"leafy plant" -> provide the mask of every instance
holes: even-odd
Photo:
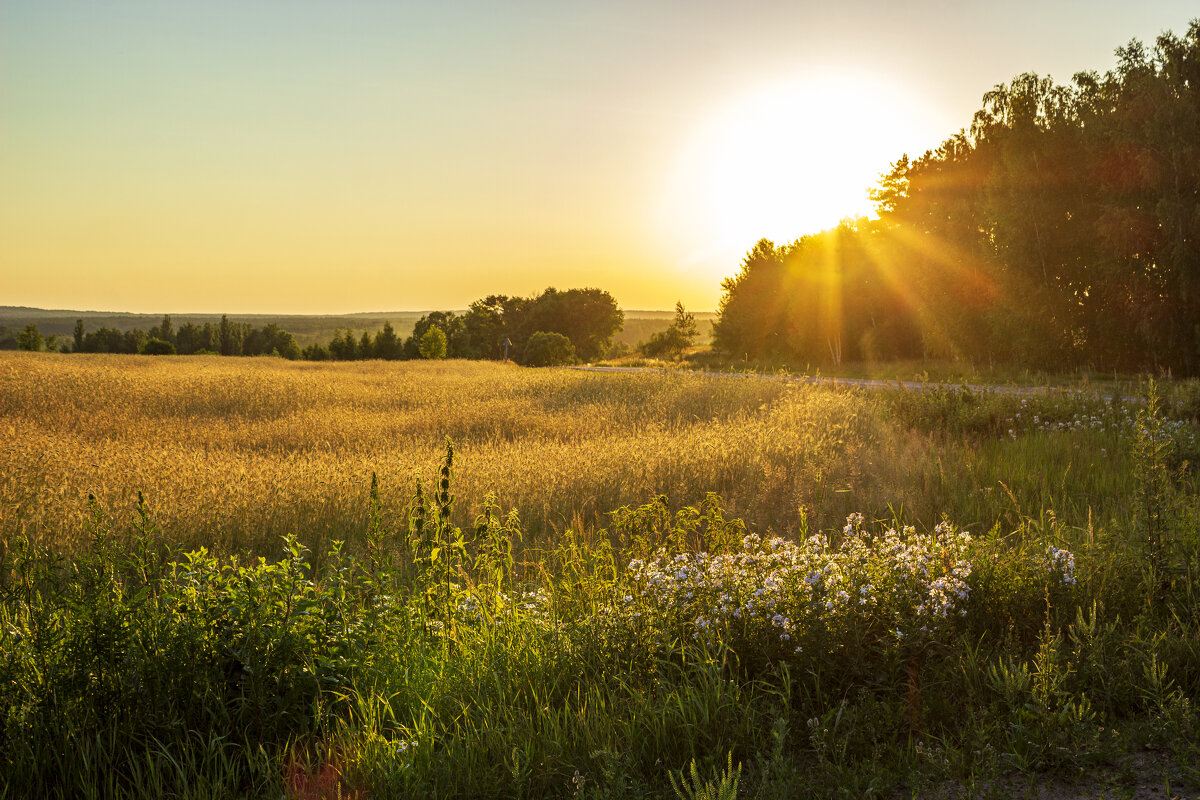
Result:
[[[726,768],[709,779],[701,779],[695,758],[691,760],[686,776],[683,770],[679,770],[678,777],[675,772],[670,773],[671,786],[679,800],[736,800],[741,773],[741,763],[734,769],[732,763],[732,753],[728,753]]]

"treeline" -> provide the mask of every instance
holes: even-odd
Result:
[[[1068,86],[1028,73],[987,93],[970,127],[919,158],[898,160],[873,194],[880,219],[859,221],[779,247],[763,240],[745,257],[738,275],[726,280],[713,345],[733,357],[777,357],[821,364],[876,358],[962,358],[978,363],[1013,363],[1052,370],[1089,366],[1107,370],[1167,370],[1186,375],[1200,374],[1200,24],[1197,20],[1183,37],[1164,33],[1150,49],[1136,41],[1117,50],[1118,65],[1108,73],[1080,72]]]
[[[218,324],[207,323],[198,325],[189,322],[175,328],[169,316],[164,316],[162,322],[148,331],[134,329],[123,331],[105,327],[87,332],[82,319],[76,321],[73,338],[66,351],[80,353],[113,353],[163,355],[217,354],[231,356],[249,356],[272,355],[294,360],[302,355],[293,335],[272,323],[260,328],[230,320],[224,315]]]
[[[358,337],[349,329],[339,330],[327,345],[313,344],[301,349],[292,334],[272,323],[259,328],[222,317],[220,323],[184,324],[175,328],[169,315],[148,331],[137,328],[125,331],[104,327],[88,332],[82,319],[76,321],[73,338],[64,342],[52,336],[43,338],[33,323],[20,332],[0,331],[11,347],[27,350],[60,350],[64,352],[163,355],[216,354],[230,356],[274,355],[288,359],[330,360],[446,358],[495,359],[507,357],[532,367],[595,360],[612,349],[612,338],[622,327],[624,315],[609,292],[593,288],[560,291],[549,287],[539,296],[526,298],[492,295],[472,303],[466,313],[435,311],[418,319],[410,336],[401,340],[389,321],[373,335],[365,331]]]
[[[593,288],[558,290],[550,287],[536,297],[514,297],[494,295],[472,302],[464,314],[437,310],[416,321],[411,335],[401,341],[389,323],[373,335],[365,331],[358,337],[349,329],[338,332],[328,345],[310,345],[303,350],[302,357],[309,360],[402,359],[431,358],[498,359],[506,357],[531,366],[570,363],[576,360],[589,361],[602,357],[612,346],[612,338],[622,327],[624,315],[609,292]]]

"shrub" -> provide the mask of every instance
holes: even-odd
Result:
[[[531,335],[524,346],[524,362],[527,366],[538,367],[563,365],[574,363],[576,359],[575,348],[567,337],[559,333],[538,331]]]
[[[143,345],[141,351],[142,355],[175,355],[177,351],[175,345],[167,341],[157,338],[149,338]]]

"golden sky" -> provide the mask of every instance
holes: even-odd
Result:
[[[487,293],[532,294],[546,287],[600,286],[628,309],[716,308],[722,277],[736,272],[741,255],[762,235],[784,242],[869,210],[866,189],[902,152],[919,153],[969,123],[984,91],[1022,71],[1037,71],[1065,82],[1077,70],[1110,68],[1113,49],[1134,37],[1149,41],[1165,29],[1182,33],[1195,11],[1181,1],[1113,2],[747,2],[624,0],[413,3],[376,1],[196,2],[0,1],[0,305],[151,312],[318,313],[462,308]]]

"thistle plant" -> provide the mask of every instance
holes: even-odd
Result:
[[[366,552],[366,573],[364,578],[368,591],[368,604],[373,605],[375,600],[385,592],[395,588],[395,558],[389,547],[389,537],[383,517],[383,509],[379,493],[379,484],[377,474],[372,471],[370,493],[368,503],[368,520],[365,538]]]
[[[504,594],[511,582],[514,568],[513,546],[521,540],[521,528],[519,516],[514,510],[502,519],[494,495],[488,494],[485,499],[481,513],[476,518],[474,529],[474,544],[477,550],[472,569],[477,595],[495,612],[503,601]]]
[[[432,510],[428,505],[419,478],[416,484],[416,493],[410,506],[409,521],[409,533],[414,553],[417,587],[421,594],[426,630],[430,619],[436,617],[440,627],[452,622],[459,585],[467,555],[467,544],[460,529],[451,522],[454,497],[451,493],[453,457],[453,446],[447,439]]]

